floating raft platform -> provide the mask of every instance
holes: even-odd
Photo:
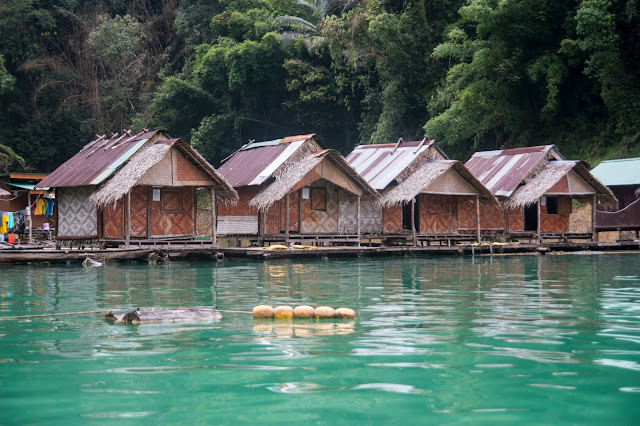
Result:
[[[189,242],[165,244],[133,246],[124,248],[90,249],[69,248],[65,249],[0,249],[0,263],[81,263],[88,258],[101,263],[136,261],[204,260],[209,261],[224,259],[251,259],[255,260],[321,258],[408,257],[455,255],[475,255],[537,253],[591,252],[640,251],[640,241],[633,240],[613,243],[573,242],[539,244],[495,243],[418,246],[344,246],[316,247],[309,249],[290,248],[275,250],[268,250],[262,247],[233,247],[229,248],[213,247],[209,244],[194,244]]]
[[[152,248],[129,247],[129,248],[93,249],[69,249],[32,248],[4,249],[0,250],[0,264],[5,263],[55,263],[76,262],[80,263],[89,258],[101,262],[110,260],[119,261],[143,260],[156,250]]]
[[[191,307],[189,308],[163,309],[139,309],[119,314],[114,314],[111,312],[105,315],[105,321],[116,324],[151,324],[185,322],[201,322],[216,321],[221,319],[222,315],[217,309],[217,307]]]

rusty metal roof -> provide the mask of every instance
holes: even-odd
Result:
[[[143,132],[133,135],[126,133],[108,138],[102,136],[84,146],[79,152],[56,169],[38,184],[37,188],[48,187],[53,188],[79,186],[98,185],[110,176],[148,141],[157,135],[164,139],[168,137],[163,130]]]
[[[232,187],[260,185],[266,180],[286,161],[290,158],[304,145],[309,141],[313,140],[323,147],[325,146],[312,134],[293,136],[270,141],[253,142],[242,147],[219,167],[218,171]]]
[[[541,164],[545,164],[550,159],[565,160],[553,144],[533,147],[477,152],[467,161],[466,166],[476,178],[497,196],[509,197],[522,182]]]
[[[377,144],[357,146],[346,158],[347,162],[376,190],[380,191],[384,189],[405,170],[410,166],[418,166],[415,161],[429,155],[425,152],[436,150],[431,157],[441,159],[449,159],[433,140],[425,140],[411,142],[401,142],[394,144]]]

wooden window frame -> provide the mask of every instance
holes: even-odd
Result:
[[[327,211],[328,199],[328,191],[326,187],[310,187],[310,209],[313,211]],[[317,206],[318,200],[317,196],[313,195],[319,192],[324,192],[324,206]]]
[[[558,215],[559,199],[559,197],[555,196],[546,196],[545,200],[546,210],[546,214],[549,215]]]
[[[161,201],[160,199],[162,211],[164,213],[182,213],[183,208],[182,207],[183,199],[182,192],[181,190],[171,189],[161,189]],[[167,193],[174,193],[178,194],[178,210],[171,210],[165,209],[165,194],[169,194]]]

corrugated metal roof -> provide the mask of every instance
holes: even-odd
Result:
[[[436,149],[443,159],[448,158],[433,141],[426,141],[423,144],[420,140],[413,142],[402,142],[398,144],[386,144],[364,145],[357,146],[346,158],[347,162],[376,190],[380,191],[384,189],[406,169],[410,165],[427,151],[431,149]]]
[[[119,167],[125,162],[149,140],[159,133],[167,137],[162,131],[157,130],[149,132],[144,132],[134,135],[124,134],[120,136],[115,136],[109,139],[101,137],[87,144],[75,155],[60,166],[53,172],[37,184],[38,188],[47,187],[51,188],[94,185],[98,185],[106,179]]]
[[[630,185],[640,185],[640,158],[628,158],[626,159],[610,160],[601,162],[601,163],[590,171],[600,182],[607,186]]]
[[[292,136],[272,141],[256,142],[243,146],[239,151],[234,154],[223,164],[218,169],[218,171],[232,187],[259,185],[269,178],[275,171],[301,147],[309,140],[315,136],[314,134]]]
[[[504,196],[509,197],[518,186],[539,162],[546,157],[550,150],[555,149],[554,144],[534,147],[491,151],[478,152],[473,155],[465,165],[478,180],[482,183],[497,196]],[[561,155],[556,150],[555,154],[558,159],[562,159]]]

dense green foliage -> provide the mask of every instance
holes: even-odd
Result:
[[[592,160],[640,154],[640,0],[402,0],[103,0],[3,0],[0,9],[0,169],[53,170],[96,134],[161,127],[190,141],[214,164],[250,140],[262,140],[302,133],[317,133],[328,145],[346,154],[357,144],[421,139],[425,134],[439,141],[451,157],[464,160],[475,150],[555,143],[568,157]]]

